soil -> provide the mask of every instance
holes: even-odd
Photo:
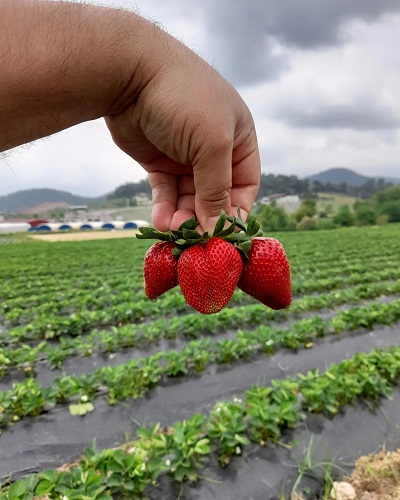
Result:
[[[191,339],[179,338],[173,340],[163,339],[156,343],[141,347],[127,348],[111,353],[94,352],[91,356],[86,357],[74,356],[67,358],[60,369],[52,370],[47,362],[38,362],[35,366],[35,379],[44,386],[50,386],[54,379],[65,374],[79,375],[90,372],[102,367],[119,365],[131,360],[151,356],[161,351],[184,349]],[[320,318],[327,319],[332,317],[339,311],[348,310],[352,305],[343,305],[334,309],[326,309],[318,311],[311,311],[283,320],[272,321],[268,324],[278,326],[282,329],[289,328],[294,319],[304,319],[312,317],[317,313]],[[21,370],[12,370],[0,379],[0,391],[12,389],[12,384],[17,381],[23,381],[27,375]],[[318,340],[320,344],[324,342],[333,343],[350,338],[367,335],[365,328],[350,332],[345,332],[326,337],[324,341]],[[234,338],[237,334],[237,330],[229,329],[211,336],[211,341],[215,342]],[[375,303],[388,303],[395,297],[382,296],[376,299],[361,302],[359,306]],[[386,346],[393,345],[393,337],[386,337],[384,341]],[[400,323],[391,327],[391,331],[400,330]],[[220,365],[216,367],[217,372],[224,371],[224,366]],[[256,355],[256,359],[265,358],[264,355]],[[365,341],[356,343],[358,345],[365,345]],[[313,347],[315,343],[310,343],[307,348]],[[373,336],[369,340],[374,342]],[[299,349],[300,356],[303,350]],[[38,345],[34,341],[32,345]],[[378,343],[377,347],[382,345]]]
[[[357,500],[394,500],[400,498],[400,448],[396,451],[382,451],[377,454],[367,455],[358,459],[355,465],[355,468],[350,478],[346,478],[345,481],[351,484],[355,488]]]
[[[95,439],[98,449],[118,446],[126,440],[126,436],[133,437],[138,425],[149,425],[157,420],[164,426],[199,412],[207,413],[216,401],[227,399],[234,395],[239,396],[255,382],[268,386],[272,379],[286,377],[315,368],[322,370],[330,363],[340,361],[358,352],[368,352],[375,347],[387,347],[398,343],[399,327],[395,326],[358,334],[319,340],[312,349],[298,352],[279,351],[271,357],[261,356],[250,363],[246,362],[217,367],[212,366],[199,376],[170,382],[156,388],[143,398],[112,406],[101,396],[95,399],[95,411],[80,418],[71,416],[67,407],[60,407],[38,417],[25,419],[4,431],[1,437],[0,456],[0,480],[4,480],[10,475],[17,479],[27,474],[74,461]],[[244,457],[234,461],[226,470],[221,470],[216,463],[202,475],[222,481],[217,487],[206,480],[187,490],[182,498],[207,500],[213,498],[221,500],[240,500],[280,498],[279,493],[283,487],[287,494],[297,475],[296,463],[304,458],[304,451],[309,445],[311,434],[316,434],[316,452],[320,450],[319,460],[325,460],[325,449],[332,453],[332,458],[345,457],[345,461],[353,463],[359,456],[374,452],[386,441],[388,448],[395,449],[400,446],[400,435],[396,429],[400,422],[400,391],[396,391],[394,400],[382,400],[382,406],[386,419],[379,410],[372,413],[369,407],[351,407],[346,410],[346,417],[339,415],[331,420],[316,415],[296,430],[294,436],[285,435],[285,440],[289,442],[295,437],[300,444],[290,451],[277,445],[249,448]],[[158,492],[152,497],[159,500],[175,498],[171,486],[165,486],[165,493]],[[321,483],[313,484],[314,491],[320,489]],[[351,474],[352,466],[345,473]]]
[[[350,406],[332,419],[328,419],[322,415],[312,415],[294,431],[284,432],[280,444],[269,444],[264,447],[253,445],[246,447],[243,456],[236,458],[225,468],[219,467],[214,457],[200,475],[204,478],[195,483],[185,483],[182,492],[179,484],[171,482],[166,476],[161,478],[159,486],[148,491],[146,497],[150,500],[169,500],[179,498],[183,500],[305,500],[328,499],[321,494],[324,483],[324,471],[315,465],[299,484],[296,492],[291,491],[299,473],[299,468],[306,454],[311,456],[312,465],[325,461],[333,464],[332,470],[334,478],[342,481],[343,472],[349,474],[354,466],[354,462],[361,454],[374,452],[379,447],[397,448],[400,444],[400,437],[398,432],[400,411],[400,391],[396,388],[392,400],[383,400],[380,404],[373,407],[363,402],[356,406]],[[344,479],[352,484],[357,492],[357,497],[333,496],[336,500],[390,500],[399,499],[400,449],[395,453],[382,452],[376,455],[368,455],[358,460],[351,478]],[[59,470],[68,470],[72,464],[60,468]],[[289,446],[294,440],[298,441],[298,445]],[[335,470],[339,471],[336,478]]]
[[[33,235],[28,237],[36,240],[50,242],[80,241],[104,239],[127,238],[131,237],[132,238],[139,232],[135,230],[120,230],[116,231],[112,231],[95,231],[81,232],[63,233],[49,234]]]

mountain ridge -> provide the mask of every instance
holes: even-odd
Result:
[[[70,192],[48,188],[36,188],[34,189],[22,190],[6,195],[0,197],[0,212],[15,213],[31,213],[33,208],[51,204],[60,206],[81,204],[90,205],[100,203],[107,200],[111,192],[98,197],[91,197],[71,194]],[[384,177],[371,177],[360,174],[350,169],[343,167],[335,167],[303,178],[303,180],[315,181],[319,181],[323,183],[340,184],[344,182],[349,186],[359,186],[372,179],[377,179],[381,178],[388,182],[392,182],[395,184],[400,184],[400,178]],[[116,189],[112,192],[117,192],[119,188],[124,187],[123,185]]]
[[[105,200],[107,199],[107,194],[99,197],[88,197],[72,194],[66,191],[59,190],[48,188],[36,188],[34,189],[22,190],[6,195],[0,197],[0,211],[13,213],[46,203],[61,203],[63,202],[70,205],[75,204],[89,204]]]
[[[387,182],[392,182],[396,184],[400,184],[400,178],[395,178],[383,176],[365,176],[353,170],[343,167],[334,167],[306,177],[310,182],[317,181],[324,183],[338,184],[345,183],[351,186],[359,186],[373,179],[375,180],[382,179]]]

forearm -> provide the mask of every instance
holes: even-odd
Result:
[[[151,76],[156,66],[150,55],[153,39],[158,39],[157,28],[133,13],[78,4],[42,1],[0,0],[0,151],[49,135],[81,122],[94,119],[120,111],[134,101]]]

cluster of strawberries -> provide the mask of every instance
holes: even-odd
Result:
[[[144,261],[144,285],[146,297],[154,299],[179,284],[182,294],[189,305],[203,314],[210,314],[219,312],[229,303],[236,286],[272,309],[289,308],[291,301],[290,267],[283,247],[279,241],[273,238],[264,238],[258,222],[254,218],[244,225],[238,210],[238,217],[231,217],[222,212],[212,235],[199,233],[196,229],[198,221],[193,217],[184,222],[177,231],[160,232],[153,228],[141,228],[137,237],[143,239],[149,238],[163,240],[153,245],[147,252]]]

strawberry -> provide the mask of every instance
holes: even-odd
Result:
[[[143,269],[144,275],[144,289],[146,296],[150,299],[154,299],[163,294],[178,284],[177,275],[177,259],[172,255],[171,251],[174,247],[173,243],[165,241],[161,241],[151,246],[147,252],[144,259],[144,265]]]
[[[251,247],[247,254],[247,258],[244,263],[241,277],[239,281],[238,286],[241,290],[255,298],[267,306],[276,310],[289,307],[291,303],[291,292],[290,269],[288,261],[283,247],[279,241],[273,238],[259,238],[257,237],[252,239]]]
[[[225,307],[231,298],[241,274],[243,265],[239,251],[230,243],[218,237],[213,237],[207,241],[201,242],[183,250],[179,258],[177,271],[179,284],[183,295],[187,303],[196,310],[204,314],[216,313]]]
[[[141,227],[136,237],[140,239],[157,239],[163,241],[153,246],[146,255],[144,269],[146,295],[150,298],[155,298],[179,283],[183,295],[189,305],[203,314],[210,314],[218,312],[228,304],[236,286],[272,309],[280,309],[289,307],[291,302],[290,268],[282,245],[274,238],[261,238],[262,232],[260,225],[253,217],[247,223],[243,222],[238,208],[237,217],[229,216],[222,211],[211,236],[208,232],[201,234],[197,231],[198,222],[195,216],[182,223],[178,230],[161,232],[151,227]]]

